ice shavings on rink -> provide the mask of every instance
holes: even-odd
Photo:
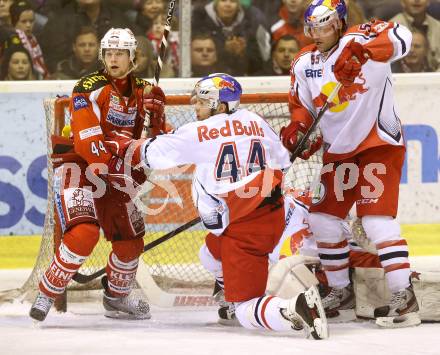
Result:
[[[405,355],[440,354],[438,336],[440,332],[440,324],[423,324],[419,327],[402,329],[379,329],[371,322],[362,321],[344,324],[330,324],[330,336],[329,340],[317,341],[304,339],[301,333],[252,332],[242,328],[222,326],[216,323],[216,308],[209,308],[202,311],[163,309],[152,306],[153,319],[141,321],[125,321],[104,318],[102,304],[92,303],[78,303],[70,304],[68,313],[60,314],[52,310],[44,323],[36,324],[27,316],[30,307],[29,303],[0,304],[0,353],[5,355],[20,354],[143,354],[178,355],[215,354],[233,355],[238,354],[351,354],[392,354]]]

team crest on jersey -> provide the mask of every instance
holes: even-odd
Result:
[[[80,109],[85,108],[88,106],[88,103],[85,97],[81,96],[75,96],[73,99],[73,107],[74,111],[76,111]]]

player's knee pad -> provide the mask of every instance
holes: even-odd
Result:
[[[74,226],[64,233],[63,242],[71,252],[86,257],[90,255],[99,240],[99,226],[95,224],[91,223],[82,223]]]
[[[311,213],[309,216],[309,225],[311,230],[317,241],[322,242],[337,242],[345,239],[344,233],[343,222],[341,218],[324,213]]]
[[[119,260],[123,262],[129,262],[139,258],[143,251],[143,245],[144,247],[143,239],[134,239],[132,240],[128,240],[116,241],[112,242],[112,247],[114,254],[116,254]]]
[[[372,241],[375,245],[385,241],[396,240],[402,239],[400,235],[400,226],[394,218],[390,216],[380,216],[373,215],[362,217],[362,225],[364,229],[368,239]]]
[[[222,265],[221,261],[218,260],[214,258],[214,257],[209,250],[206,244],[203,244],[199,252],[199,256],[201,264],[203,265],[205,269],[214,274],[217,274],[222,271]]]

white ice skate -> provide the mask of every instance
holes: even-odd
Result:
[[[405,327],[416,326],[420,324],[421,320],[418,312],[419,308],[417,300],[414,293],[413,287],[411,284],[409,287],[403,290],[393,293],[389,305],[376,308],[374,312],[376,318],[376,324],[381,327],[388,328],[401,328]]]
[[[132,292],[128,296],[124,297],[115,297],[111,296],[106,292],[104,290],[103,304],[105,311],[105,316],[110,318],[125,319],[151,319],[150,308],[148,302],[143,299]]]
[[[292,298],[289,302],[287,309],[281,309],[281,315],[292,322],[292,329],[296,330],[300,330],[302,325],[307,338],[311,335],[316,340],[328,338],[328,326],[326,317],[318,290],[314,285],[304,292]]]
[[[331,288],[329,293],[324,297],[322,299],[322,303],[327,317],[329,322],[332,323],[346,322],[351,321],[356,319],[355,306],[355,298],[352,286],[349,285],[344,288],[340,289],[335,288]]]
[[[54,302],[54,299],[49,297],[43,293],[39,292],[31,308],[29,313],[30,317],[36,320],[41,322],[44,321],[50,309]]]

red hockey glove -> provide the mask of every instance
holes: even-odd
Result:
[[[283,127],[280,132],[280,137],[283,144],[286,149],[293,153],[304,135],[307,133],[307,129],[306,125],[301,122],[296,121],[292,121],[287,127]],[[310,139],[309,138],[299,156],[302,159],[306,160],[317,151],[321,148],[322,144],[322,136],[318,135],[314,139]]]
[[[352,85],[357,76],[360,74],[362,65],[366,63],[371,56],[371,52],[361,44],[357,42],[355,42],[353,38],[345,47],[342,51],[334,66],[334,74],[337,80],[344,86],[348,86]]]
[[[132,133],[127,131],[117,132],[118,131],[113,131],[107,135],[105,140],[105,144],[109,151],[115,156],[122,158],[124,158],[129,145],[133,142]]]
[[[145,111],[149,112],[150,116],[150,122],[149,127],[157,130],[163,131],[165,124],[165,117],[164,113],[166,98],[164,93],[159,86],[146,86],[144,90],[143,101],[143,106]]]
[[[137,180],[130,166],[124,164],[124,160],[114,155],[107,164],[108,168],[108,173],[104,177],[114,188],[127,194],[133,197],[136,195],[139,188],[139,184]]]

